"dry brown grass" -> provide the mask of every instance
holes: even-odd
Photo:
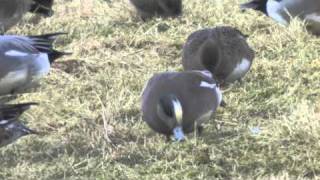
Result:
[[[42,20],[38,23],[30,23],[34,17],[27,17],[23,23],[10,31],[11,34],[37,34],[60,31],[69,32],[68,36],[60,38],[56,45],[57,49],[74,52],[71,56],[65,57],[56,64],[37,93],[27,94],[18,98],[18,102],[35,101],[42,105],[31,109],[24,117],[29,126],[45,132],[45,136],[35,137],[26,137],[0,151],[0,179],[180,179],[245,178],[281,179],[319,177],[320,169],[320,126],[319,121],[320,75],[319,50],[320,40],[304,32],[304,28],[301,22],[295,21],[287,28],[280,26],[268,18],[252,11],[241,13],[237,6],[241,1],[193,0],[184,1],[184,15],[177,19],[155,19],[145,23],[140,21],[131,5],[125,0],[114,1],[90,0],[57,0],[54,8],[56,13],[52,18]],[[228,103],[228,108],[220,109],[210,123],[206,124],[204,135],[199,138],[192,134],[186,143],[166,143],[162,137],[152,132],[142,120],[140,112],[140,94],[144,84],[154,73],[166,71],[181,71],[181,54],[182,46],[189,34],[198,29],[218,25],[231,25],[250,35],[249,42],[256,52],[256,59],[243,84],[235,84],[224,92],[224,97]],[[251,133],[250,128],[260,127],[261,132],[257,134]]]

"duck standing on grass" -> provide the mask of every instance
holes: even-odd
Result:
[[[30,12],[42,15],[46,17],[50,17],[53,13],[52,7],[53,3],[53,0],[1,0],[0,3],[0,33],[2,34],[8,30],[10,28],[19,22],[25,13]]]
[[[174,17],[180,15],[182,12],[182,0],[130,0],[133,5],[134,5],[138,12],[138,13],[143,20],[146,20],[151,18],[155,16],[166,17]]]
[[[48,34],[37,36],[26,36],[4,35],[0,36],[0,95],[15,94],[23,93],[28,90],[38,85],[39,80],[48,74],[50,69],[51,64],[57,59],[64,55],[68,54],[70,53],[61,52],[54,50],[52,45],[57,36],[61,35],[66,33],[54,33],[52,34]]]
[[[252,0],[251,2],[245,3],[241,5],[241,9],[245,10],[246,9],[252,9],[257,10],[262,12],[273,19],[279,23],[284,25],[288,25],[291,19],[297,17],[305,21],[307,26],[306,27],[308,31],[315,35],[320,36],[320,0]]]
[[[220,26],[220,27],[204,29],[197,31],[193,33],[188,37],[187,41],[184,46],[183,50],[183,54],[182,63],[185,70],[204,70],[206,69],[210,71],[218,81],[220,84],[224,84],[231,83],[238,80],[240,81],[250,69],[252,62],[254,58],[254,52],[248,45],[246,40],[247,36],[242,33],[238,30],[232,27],[226,26]]]
[[[150,127],[150,128],[159,133],[166,135],[168,140],[172,134],[178,142],[185,139],[185,134],[194,131],[195,127],[200,134],[203,128],[201,124],[209,119],[215,112],[217,108],[222,102],[222,94],[214,79],[212,77],[211,73],[207,71],[190,71],[186,72],[168,72],[156,74],[148,81],[142,95],[142,110],[143,118]]]
[[[2,105],[0,105],[0,148],[12,143],[17,140],[21,137],[32,134],[37,134],[39,133],[35,131],[30,129],[24,125],[20,122],[19,121],[20,116],[33,105],[38,105],[35,103],[24,103],[22,104]]]

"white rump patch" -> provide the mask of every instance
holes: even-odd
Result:
[[[268,0],[267,5],[267,10],[268,16],[269,16],[279,23],[286,26],[289,22],[279,13],[281,12],[288,12],[286,8],[283,3],[284,2],[278,2],[274,0]]]
[[[248,59],[244,58],[243,58],[240,64],[237,65],[233,72],[234,73],[239,74],[243,74],[248,71],[248,70],[250,66],[250,61]]]
[[[48,56],[46,53],[40,53],[36,59],[34,60],[37,65],[38,72],[36,73],[35,77],[32,78],[36,79],[39,79],[48,74],[50,70],[50,64]]]
[[[249,60],[245,58],[243,58],[241,62],[242,63],[240,63],[236,66],[231,74],[227,77],[227,81],[231,81],[229,82],[235,81],[242,78],[249,69],[251,64]]]
[[[6,56],[19,57],[23,57],[29,55],[28,53],[27,55],[27,53],[14,50],[10,50],[6,52],[5,53]]]

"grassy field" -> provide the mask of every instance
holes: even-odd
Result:
[[[57,49],[74,52],[71,56],[65,57],[58,62],[37,92],[19,97],[15,102],[37,101],[41,104],[26,113],[23,118],[30,127],[44,132],[42,136],[30,136],[21,139],[14,144],[0,149],[0,179],[140,179],[211,179],[215,178],[228,179],[280,179],[320,177],[320,40],[304,32],[303,23],[296,20],[287,28],[281,26],[261,14],[251,11],[243,13],[238,9],[239,0],[184,0],[184,15],[176,19],[155,19],[145,23],[140,21],[128,0],[57,0],[54,8],[56,13],[52,18],[39,20],[35,17],[27,16],[22,23],[8,32],[10,34],[38,34],[60,31],[69,32],[68,36],[61,37],[56,44]],[[224,90],[224,98],[229,105],[225,108],[220,108],[214,117],[205,126],[204,134],[199,137],[191,133],[185,143],[166,143],[165,138],[152,132],[142,120],[140,110],[140,94],[145,83],[155,72],[172,71],[182,71],[181,58],[182,47],[188,35],[196,30],[217,25],[228,25],[237,27],[244,33],[250,35],[249,44],[256,50],[256,57],[252,68],[241,84],[237,83]]]

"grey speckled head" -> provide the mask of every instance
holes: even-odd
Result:
[[[144,121],[155,131],[169,137],[174,134],[176,140],[184,140],[184,134],[192,132],[196,128],[201,129],[201,124],[210,118],[222,101],[222,95],[220,90],[212,76],[206,71],[190,71],[186,72],[169,72],[156,74],[147,82],[142,95],[142,112]]]
[[[143,20],[146,20],[155,16],[168,17],[174,17],[180,15],[182,12],[182,0],[130,0],[137,10],[140,16]]]
[[[39,134],[35,131],[30,129],[21,123],[18,119],[23,113],[25,111],[31,107],[29,106],[36,105],[36,103],[25,103],[23,104],[5,105],[1,105],[0,108],[0,147],[2,147],[12,143],[24,136],[31,134]]]
[[[220,83],[231,83],[237,80],[241,80],[245,74],[249,71],[251,65],[254,58],[254,52],[249,46],[247,42],[247,36],[235,28],[227,26],[222,26],[218,27],[205,29],[200,30],[193,33],[188,37],[187,41],[184,46],[183,50],[183,54],[182,63],[185,70],[204,70],[206,69],[210,71]]]

